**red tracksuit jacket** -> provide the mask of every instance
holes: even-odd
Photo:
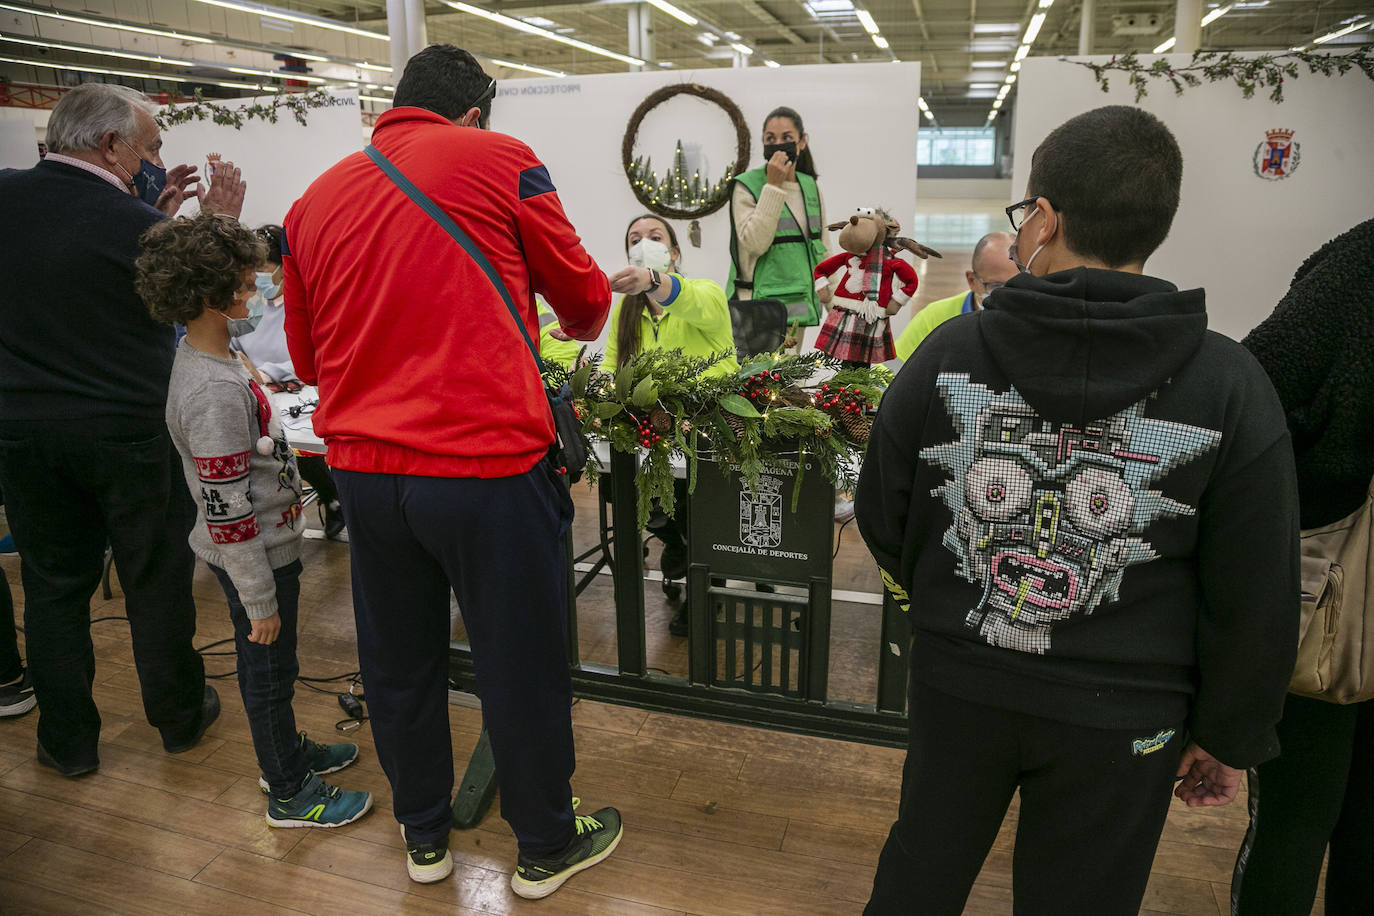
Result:
[[[320,387],[313,428],[326,440],[330,465],[353,471],[447,477],[503,477],[527,472],[546,452],[554,434],[551,415],[533,359],[505,304],[473,259],[360,151],[327,170],[290,209],[285,221],[284,263],[287,340],[297,376]],[[502,134],[458,126],[427,110],[404,106],[382,114],[373,132],[373,144],[468,233],[503,279],[533,340],[540,334],[533,295],[542,294],[573,338],[594,340],[604,324],[611,303],[608,279],[582,247],[565,214],[546,169],[523,142]]]

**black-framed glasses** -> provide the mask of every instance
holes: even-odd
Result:
[[[493,99],[496,93],[497,82],[494,76],[484,91],[472,102],[466,106],[465,111],[480,106],[489,99]]]
[[[1019,231],[1031,214],[1026,209],[1033,207],[1037,201],[1043,199],[1053,208],[1053,203],[1042,196],[1035,196],[1004,208],[1012,227],[1013,231]]]

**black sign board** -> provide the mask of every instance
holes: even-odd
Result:
[[[791,510],[798,466],[796,458],[776,458],[781,469],[763,472],[756,488],[751,488],[736,466],[723,476],[715,461],[701,460],[690,508],[690,561],[708,565],[712,575],[806,584],[814,577],[830,578],[835,493],[833,485],[823,477],[816,459],[803,458],[801,489],[795,511]]]

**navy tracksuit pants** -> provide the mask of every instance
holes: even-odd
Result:
[[[333,471],[349,526],[353,594],[360,665],[378,757],[392,787],[394,812],[411,843],[434,842],[449,833],[454,775],[448,709],[449,588],[456,592],[471,646],[479,695],[496,765],[502,815],[512,827],[524,855],[539,857],[563,848],[574,836],[570,781],[575,766],[571,717],[571,684],[566,651],[567,569],[562,536],[573,515],[566,487],[541,460],[529,473],[503,478],[443,478]]]

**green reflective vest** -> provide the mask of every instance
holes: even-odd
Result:
[[[736,289],[752,289],[752,299],[777,299],[787,305],[789,318],[805,326],[818,325],[822,312],[817,300],[814,282],[814,267],[828,255],[821,237],[823,223],[818,188],[814,177],[798,173],[796,178],[801,188],[806,208],[806,224],[802,226],[786,204],[780,216],[771,246],[757,261],[750,281],[739,280],[738,238],[732,208],[731,219],[731,265],[727,287],[730,299],[736,298]],[[765,167],[760,167],[739,175],[734,179],[748,189],[757,201],[766,182]]]

